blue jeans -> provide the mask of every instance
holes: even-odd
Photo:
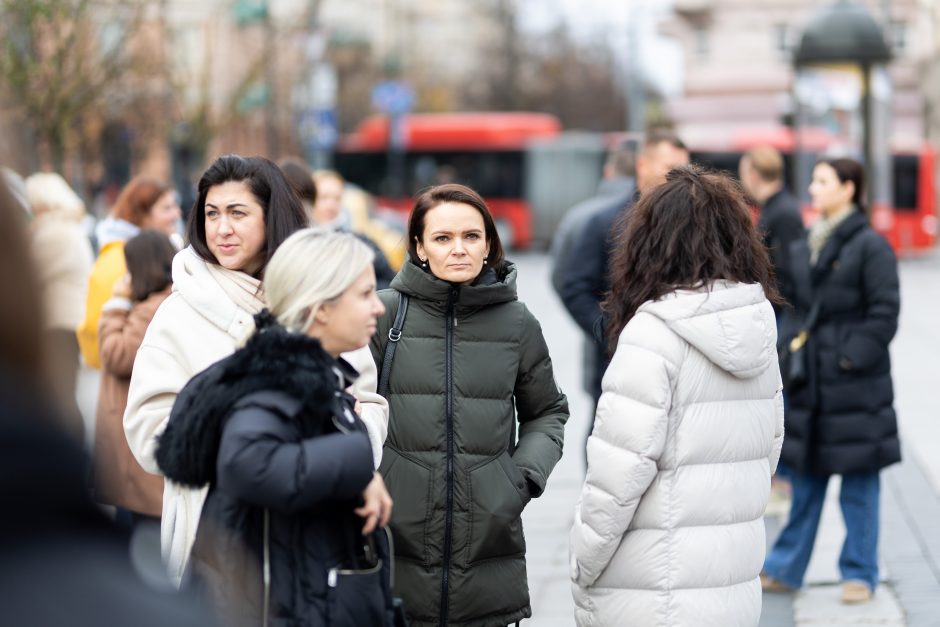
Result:
[[[839,500],[847,532],[839,560],[839,567],[842,580],[862,580],[874,591],[879,579],[877,553],[879,522],[880,477],[878,472],[843,475]],[[788,476],[792,486],[792,503],[788,520],[765,561],[763,572],[791,588],[801,588],[812,553],[829,478],[790,472]]]

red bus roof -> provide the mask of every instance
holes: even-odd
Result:
[[[403,121],[406,150],[477,150],[494,149],[505,150],[522,149],[530,139],[557,136],[561,131],[561,124],[554,115],[539,113],[510,112],[496,113],[469,113],[415,114],[405,116]],[[387,117],[378,115],[367,118],[358,126],[357,131],[343,138],[339,146],[340,151],[378,151],[387,149],[389,121]]]

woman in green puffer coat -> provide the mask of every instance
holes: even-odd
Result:
[[[555,382],[552,365],[539,323],[516,295],[517,269],[505,259],[493,219],[481,196],[465,186],[450,184],[427,189],[417,200],[409,220],[409,259],[388,290],[379,293],[386,308],[370,346],[378,368],[382,369],[389,337],[404,295],[409,305],[387,374],[391,421],[380,470],[396,505],[391,523],[396,553],[395,583],[412,625],[503,626],[531,616],[526,575],[525,544],[520,515],[529,500],[542,494],[552,469],[561,457],[565,423],[569,414],[566,398]]]

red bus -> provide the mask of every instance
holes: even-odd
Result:
[[[938,227],[935,158],[935,152],[926,143],[920,147],[894,150],[890,161],[892,185],[890,206],[873,205],[871,209],[872,226],[886,237],[899,255],[911,255],[931,249],[937,241]],[[796,142],[793,132],[787,129],[751,132],[730,138],[726,145],[711,147],[692,147],[691,154],[692,161],[730,172],[737,178],[739,160],[744,152],[758,145],[772,145],[782,152],[786,163],[787,185],[804,202],[804,216],[808,223],[815,215],[809,207],[806,190],[794,190],[794,176],[793,157]],[[818,129],[808,129],[801,138],[803,150],[810,156],[806,166],[811,168],[816,159],[824,155],[831,140],[830,134]],[[804,172],[803,180],[809,181],[809,172]]]
[[[389,180],[389,120],[383,116],[373,116],[363,121],[355,132],[340,139],[334,156],[336,169],[348,180],[376,196],[379,204],[407,212],[412,207],[414,194],[426,186],[450,182],[465,184],[479,192],[486,200],[508,244],[518,248],[528,247],[532,240],[532,209],[526,199],[527,145],[533,140],[557,137],[561,132],[561,124],[555,116],[538,113],[449,113],[445,114],[417,114],[404,116],[402,124],[403,164],[403,180],[392,186]],[[390,196],[388,191],[396,188],[404,191],[396,197]]]

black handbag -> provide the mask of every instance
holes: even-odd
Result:
[[[810,310],[799,331],[787,339],[782,338],[777,347],[780,371],[782,381],[784,389],[788,391],[800,388],[808,381],[808,369],[806,345],[818,319],[821,298],[817,296],[812,305]]]
[[[399,305],[394,322],[388,333],[388,341],[386,345],[376,393],[387,399],[388,397],[388,386],[390,374],[394,356],[398,341],[401,339],[403,327],[409,304],[409,297],[405,294],[399,291]]]

